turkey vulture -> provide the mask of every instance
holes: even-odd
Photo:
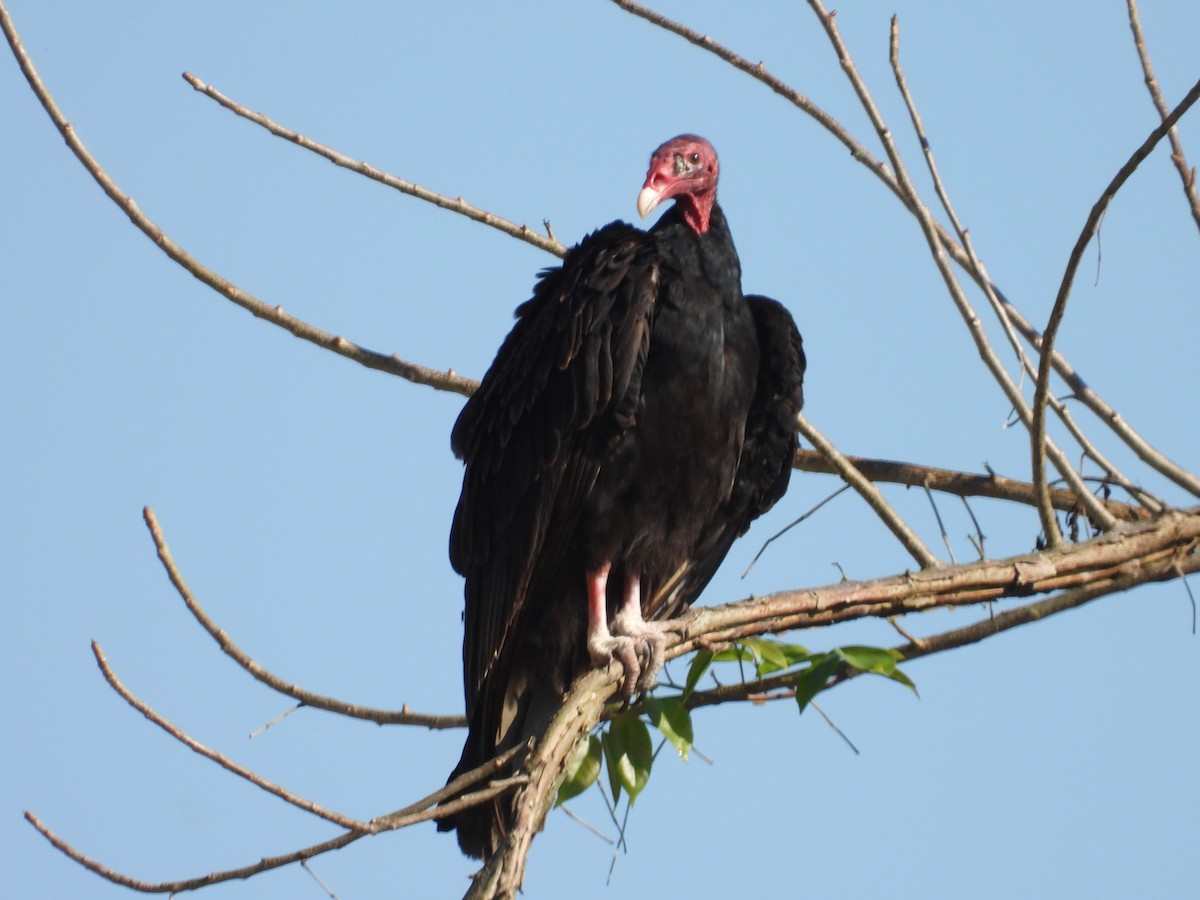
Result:
[[[464,684],[469,733],[453,778],[545,728],[577,673],[615,658],[623,664],[625,697],[654,684],[672,619],[696,599],[736,539],[784,493],[790,474],[805,363],[800,336],[789,313],[773,299],[742,295],[738,258],[724,214],[715,201],[719,162],[709,142],[682,134],[655,150],[637,206],[642,218],[666,199],[675,205],[647,232],[618,220],[594,232],[567,253],[561,266],[545,270],[452,433],[452,449],[465,463],[464,481],[450,536],[450,562],[465,579]],[[457,829],[461,849],[476,858],[492,854],[507,831],[511,807],[503,798],[439,822],[440,830]]]

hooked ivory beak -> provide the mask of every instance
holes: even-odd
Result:
[[[637,198],[637,209],[640,217],[644,218],[663,200],[663,196],[661,192],[650,186],[647,186],[642,189]]]

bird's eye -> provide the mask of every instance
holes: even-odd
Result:
[[[690,162],[694,165],[698,165],[701,160],[700,154],[697,152],[692,152],[688,157]]]

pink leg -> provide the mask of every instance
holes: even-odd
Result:
[[[606,563],[597,569],[587,573],[588,610],[587,648],[593,664],[597,666],[607,666],[612,659],[617,659],[623,667],[624,675],[622,694],[627,697],[633,694],[641,673],[641,668],[636,651],[636,643],[631,637],[611,635],[607,619],[607,583],[612,564]]]
[[[588,610],[587,649],[594,666],[606,666],[613,658],[621,662],[624,673],[622,694],[628,698],[638,691],[651,691],[664,661],[667,634],[681,632],[683,625],[672,621],[645,622],[642,614],[640,575],[627,574],[621,605],[613,619],[611,632],[607,618],[607,586],[612,564],[606,563],[587,574]],[[645,654],[645,664],[639,658],[639,651]]]
[[[612,564],[605,563],[598,569],[587,574],[588,601],[588,640],[589,650],[594,641],[606,641],[611,637],[607,622],[607,583]]]
[[[642,622],[640,576],[631,572],[627,577],[621,608],[617,614],[616,620]]]
[[[664,664],[667,634],[682,632],[683,624],[672,621],[645,621],[642,614],[640,577],[635,574],[628,574],[622,604],[612,622],[612,632],[616,635],[632,639],[640,650],[644,649],[646,656],[636,683],[637,691],[647,691],[653,689],[657,675]]]

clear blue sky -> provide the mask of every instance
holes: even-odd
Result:
[[[87,643],[96,638],[128,686],[197,738],[308,798],[364,819],[400,807],[440,785],[457,757],[462,735],[370,726],[304,710],[250,741],[246,737],[289,705],[239,671],[192,621],[158,566],[139,511],[154,507],[185,575],[214,618],[265,667],[310,689],[369,705],[459,711],[461,585],[446,561],[446,536],[461,473],[447,442],[461,400],[358,367],[249,317],[173,265],[113,206],[70,155],[8,57],[0,61],[0,377],[0,591],[5,633],[0,828],[6,896],[103,898],[127,895],[60,856],[20,818],[30,808],[84,852],[148,881],[198,875],[319,841],[335,831],[194,756],[137,715],[101,681]],[[143,209],[200,260],[267,302],[376,350],[480,376],[548,255],[337,168],[222,111],[179,79],[184,69],[293,128],[389,171],[573,240],[613,218],[631,218],[650,150],[681,130],[705,134],[722,154],[722,199],[740,249],[747,288],[785,300],[807,338],[809,417],[846,452],[1027,477],[1028,444],[968,343],[910,216],[823,131],[752,79],[601,0],[458,4],[162,3],[53,4],[11,0],[11,12],[44,78],[86,143]],[[863,753],[855,757],[820,719],[789,704],[711,710],[697,716],[697,745],[714,764],[660,757],[607,890],[610,849],[558,812],[534,846],[526,887],[529,898],[642,896],[1157,897],[1194,897],[1200,799],[1200,649],[1185,588],[1179,582],[1120,595],[976,647],[910,665],[921,695],[862,678],[821,700]],[[903,60],[950,191],[993,277],[1035,322],[1045,321],[1070,248],[1100,190],[1155,124],[1120,2],[966,3],[847,2],[836,20],[915,171],[924,171],[887,66],[888,17],[900,14]],[[1200,254],[1175,171],[1161,148],[1119,196],[1081,270],[1060,345],[1087,380],[1149,438],[1192,470],[1200,466],[1194,386]],[[835,488],[825,476],[798,476],[780,506],[734,549],[707,602],[837,580],[898,572],[910,562],[857,499],[847,494],[772,548],[746,581],[737,578],[763,539]],[[656,6],[768,66],[877,147],[812,13],[798,2],[661,2]],[[316,859],[312,868],[342,898],[459,896],[471,867],[450,838],[427,824]],[[1199,74],[1200,4],[1179,0],[1144,6],[1146,34],[1167,98],[1177,101]],[[1033,512],[976,503],[992,556],[1028,551],[1039,529]],[[220,898],[324,897],[307,873],[295,867],[207,891]],[[795,637],[812,648],[897,641],[885,622]],[[924,494],[887,491],[934,548],[944,552]],[[940,501],[959,559],[972,558],[961,502]],[[979,608],[907,621],[923,635],[987,615]],[[1193,164],[1200,163],[1200,123],[1194,111],[1181,130]],[[1178,503],[1187,502],[1118,451],[1118,462]],[[612,834],[595,797],[573,807]]]

